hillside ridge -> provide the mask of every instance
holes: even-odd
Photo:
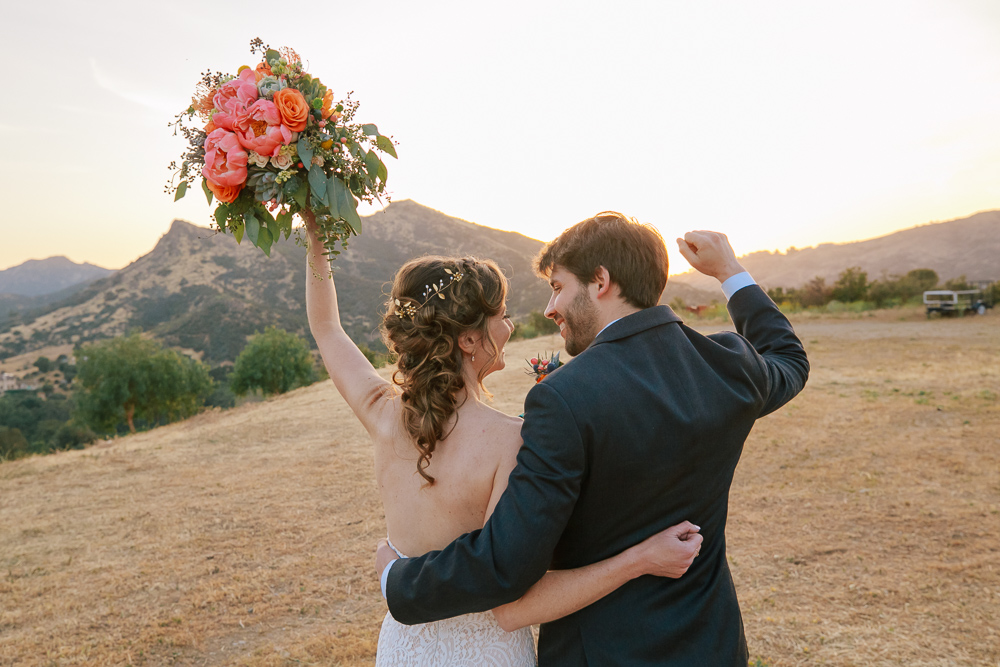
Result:
[[[871,239],[840,244],[826,243],[803,249],[790,248],[783,253],[761,251],[748,254],[739,258],[744,267],[765,287],[800,287],[817,275],[824,278],[831,285],[845,268],[859,266],[868,273],[869,281],[885,275],[902,275],[913,269],[926,268],[934,270],[943,281],[964,275],[971,280],[1000,281],[1000,209],[979,212],[967,217],[920,225]],[[674,276],[670,279],[705,290],[714,281],[693,271]]]
[[[0,295],[10,295],[28,297],[45,296],[84,283],[91,282],[111,274],[114,270],[98,266],[88,262],[78,263],[60,255],[42,259],[30,259],[18,265],[0,271]]]

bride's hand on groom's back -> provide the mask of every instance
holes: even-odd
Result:
[[[699,553],[703,540],[699,527],[686,521],[651,536],[631,549],[641,574],[673,578],[678,578],[685,574]]]

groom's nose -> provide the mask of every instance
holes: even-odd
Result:
[[[553,319],[555,318],[555,312],[554,303],[556,295],[555,292],[553,292],[544,311],[544,315],[548,318]]]

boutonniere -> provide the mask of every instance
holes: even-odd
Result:
[[[537,383],[549,374],[564,364],[559,360],[560,352],[550,353],[550,356],[546,358],[541,355],[526,360],[531,369],[525,372],[535,378]]]

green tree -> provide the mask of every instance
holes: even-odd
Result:
[[[851,302],[864,301],[867,296],[869,285],[866,272],[862,271],[860,267],[855,266],[845,269],[840,275],[832,290],[832,298],[841,302]]]
[[[76,380],[79,414],[83,422],[102,432],[114,431],[124,421],[131,433],[136,431],[135,421],[140,419],[149,424],[173,421],[195,414],[204,404],[204,399],[213,389],[207,366],[175,351],[164,349],[160,343],[134,333],[126,337],[121,337],[84,347],[77,351],[77,373]]]
[[[971,290],[976,288],[969,282],[964,274],[957,278],[949,279],[945,284],[944,289],[957,291],[966,290]]]
[[[33,364],[38,368],[39,372],[44,373],[49,373],[53,368],[53,364],[50,359],[44,356],[40,356]]]
[[[912,287],[914,291],[914,295],[919,294],[925,291],[932,290],[936,287],[939,281],[939,275],[933,270],[924,268],[912,270],[906,274],[905,279]]]
[[[305,341],[295,334],[270,326],[264,332],[253,335],[235,361],[232,372],[229,377],[230,387],[238,397],[258,389],[266,396],[284,393],[298,386],[309,384],[315,380],[315,374],[312,355]]]

